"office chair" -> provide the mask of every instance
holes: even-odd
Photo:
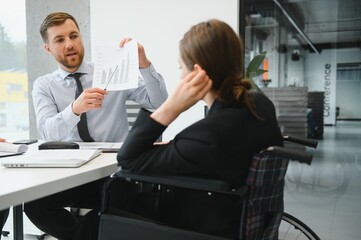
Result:
[[[134,124],[137,117],[141,108],[141,106],[133,101],[129,100],[126,100],[126,105],[127,117],[129,125],[129,130],[131,129]]]
[[[100,215],[99,236],[99,240],[132,239],[177,239],[202,239],[206,240],[217,239],[230,239],[223,236],[217,236],[202,232],[170,226],[163,222],[159,222],[152,219],[127,212],[120,209],[116,210],[113,208],[114,200],[112,196],[114,192],[120,191],[124,192],[124,199],[128,195],[127,191],[138,192],[150,191],[148,186],[156,186],[157,191],[166,191],[172,188],[190,189],[196,191],[203,192],[211,197],[214,194],[220,194],[233,199],[238,203],[241,209],[239,212],[239,226],[236,230],[237,236],[232,239],[277,239],[279,226],[283,212],[283,201],[284,179],[288,164],[289,158],[302,160],[309,163],[313,155],[297,150],[274,146],[254,155],[245,186],[235,189],[225,182],[218,180],[179,176],[154,176],[147,174],[135,174],[123,171],[119,171],[112,176],[105,185],[103,191],[102,207]],[[216,221],[223,221],[219,219],[213,219]],[[126,185],[126,190],[122,189]]]

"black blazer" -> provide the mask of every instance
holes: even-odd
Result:
[[[241,107],[228,106],[216,100],[212,105],[207,116],[203,119],[186,128],[174,137],[167,145],[155,146],[153,144],[166,128],[151,118],[149,112],[142,110],[117,156],[118,164],[126,171],[150,173],[164,175],[190,175],[223,180],[237,186],[243,185],[246,179],[252,155],[267,147],[274,145],[283,146],[282,137],[277,123],[274,106],[268,98],[258,93],[252,93],[252,98],[255,105],[255,109],[260,119],[255,118],[247,108]],[[162,196],[163,220],[174,225],[184,225],[182,221],[187,223],[185,227],[206,232],[210,231],[219,235],[223,235],[224,226],[234,227],[238,224],[234,206],[230,200],[221,198],[211,200],[207,205],[204,200],[207,196],[196,196],[189,197],[189,192],[178,190],[170,196]],[[222,223],[215,223],[213,219],[222,219]]]

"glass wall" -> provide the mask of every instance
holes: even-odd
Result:
[[[15,0],[3,2],[0,9],[0,137],[10,140],[15,140],[28,137],[29,127],[28,94],[28,84],[26,60],[26,33],[25,10],[25,0]]]
[[[361,119],[361,109],[359,105],[361,98],[361,80],[357,74],[361,69],[361,55],[360,51],[361,43],[361,20],[356,9],[361,9],[361,1],[349,0],[342,1],[336,0],[320,0],[316,1],[306,0],[243,0],[244,7],[244,22],[243,26],[246,51],[245,60],[246,65],[257,55],[266,52],[266,56],[259,67],[269,71],[253,78],[254,82],[267,94],[274,100],[278,112],[281,118],[287,115],[287,118],[293,120],[282,128],[287,131],[292,124],[292,133],[303,136],[310,135],[308,127],[305,123],[310,120],[310,116],[314,118],[319,128],[318,138],[322,138],[322,129],[324,125],[336,125],[336,119],[346,119],[357,120]],[[299,112],[291,111],[297,107]],[[346,80],[345,76],[353,76]],[[346,92],[348,97],[342,97]]]
[[[304,149],[313,155],[312,163],[308,165],[290,160],[285,180],[284,199],[285,212],[290,213],[307,225],[323,240],[348,239],[361,239],[360,221],[361,215],[359,204],[361,197],[360,185],[361,173],[360,127],[361,123],[361,18],[359,13],[361,9],[361,1],[355,0],[242,0],[244,14],[240,16],[241,24],[240,33],[244,35],[246,49],[245,60],[246,66],[259,54],[266,51],[266,57],[260,64],[260,68],[268,70],[267,74],[261,74],[252,78],[258,86],[274,103],[279,124],[284,135],[306,137],[318,140],[318,149]],[[283,229],[281,224],[279,239],[283,239],[283,233],[290,229]]]

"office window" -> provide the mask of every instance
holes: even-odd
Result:
[[[25,0],[5,1],[1,6],[0,11],[0,95],[0,136],[9,140],[14,140],[22,138],[27,138],[29,134],[29,121],[28,98],[28,82],[26,60],[26,35]]]

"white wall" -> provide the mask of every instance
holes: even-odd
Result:
[[[333,49],[322,50],[320,55],[313,53],[306,52],[305,57],[305,80],[307,83],[309,91],[325,91],[324,110],[324,124],[329,125],[335,125],[336,121],[336,115],[335,111],[336,105],[336,82],[337,60],[337,51]]]
[[[361,119],[361,109],[360,105],[361,99],[361,79],[355,79],[351,81],[350,80],[344,81],[337,81],[336,105],[340,107],[340,114],[339,119]],[[337,52],[337,63],[361,63],[361,49],[349,48],[351,49],[339,49]]]
[[[339,49],[337,52],[337,63],[357,63],[361,62],[361,49],[359,48],[347,48],[343,49]]]
[[[180,1],[158,0],[133,0],[129,1],[117,0],[99,1],[101,0],[90,0],[91,12],[91,36],[92,50],[97,45],[106,43],[118,45],[119,41],[124,37],[131,37],[138,40],[145,48],[148,57],[156,68],[158,72],[162,74],[166,82],[168,92],[171,93],[180,79],[179,65],[177,61],[178,57],[178,44],[184,33],[193,25],[211,18],[218,18],[228,23],[238,33],[238,0],[184,0]],[[170,140],[182,129],[203,117],[203,112],[204,102],[198,104],[181,115],[167,130],[163,135],[163,140]]]
[[[361,62],[361,50],[353,48],[354,49],[332,49],[322,50],[320,55],[313,53],[305,52],[305,71],[304,76],[306,84],[309,88],[309,91],[325,91],[325,87],[331,90],[330,95],[325,94],[325,98],[329,99],[330,113],[325,112],[324,123],[335,125],[335,110],[336,106],[340,106],[340,118],[353,119],[361,119],[361,113],[360,103],[361,99],[361,81],[337,81],[336,77],[337,75],[337,64],[344,63],[354,63]],[[326,63],[331,65],[330,73],[331,85],[327,86],[325,85],[326,71]]]
[[[342,119],[361,119],[361,109],[360,105],[361,99],[361,80],[357,81],[338,81],[337,84],[337,98],[336,105],[341,108],[340,109],[340,113],[339,118]]]

